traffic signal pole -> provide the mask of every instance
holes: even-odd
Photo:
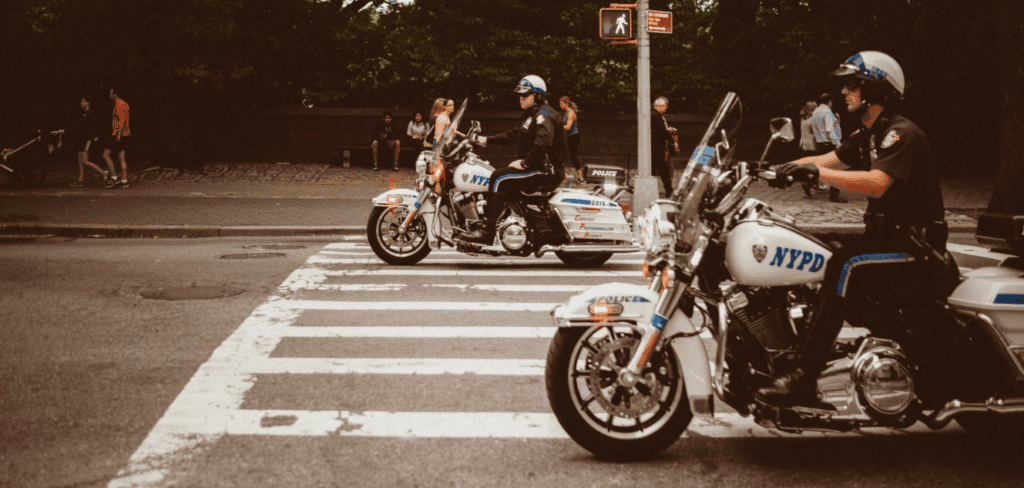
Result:
[[[637,68],[638,86],[637,101],[638,131],[637,148],[638,174],[634,181],[633,209],[634,215],[640,215],[650,203],[658,198],[658,187],[657,179],[652,176],[651,141],[650,59],[650,35],[646,27],[648,4],[648,0],[637,0]],[[670,194],[672,189],[666,189]]]

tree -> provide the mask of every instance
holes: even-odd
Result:
[[[997,2],[1000,57],[1001,110],[1000,162],[996,187],[987,211],[997,213],[1024,213],[1024,94],[1020,91],[1024,83],[1024,3],[1020,0],[1006,0]]]

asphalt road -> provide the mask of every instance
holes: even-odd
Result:
[[[776,436],[725,410],[717,422],[696,420],[687,435],[654,460],[630,464],[602,463],[567,438],[550,416],[541,375],[550,334],[547,310],[584,287],[612,281],[640,282],[638,256],[619,256],[596,272],[570,272],[554,258],[498,260],[437,252],[415,267],[390,267],[378,262],[361,239],[315,239],[89,240],[0,238],[0,300],[5,322],[0,329],[0,458],[0,486],[618,486],[659,484],[697,486],[1020,486],[1024,479],[1019,447],[994,445],[967,435],[955,427],[936,433],[877,432],[847,436]],[[203,300],[151,300],[140,292],[194,293],[203,289],[243,288],[241,295]],[[956,255],[962,267],[990,265],[998,256],[964,247]],[[266,259],[219,259],[221,255],[275,251],[286,256]],[[304,249],[257,251],[242,246],[269,243],[302,245]],[[952,242],[971,246],[973,239],[959,234]]]

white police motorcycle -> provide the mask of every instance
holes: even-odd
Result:
[[[507,208],[497,219],[495,241],[488,244],[468,243],[457,238],[481,223],[490,177],[495,168],[474,153],[475,141],[480,132],[480,123],[473,121],[466,137],[456,140],[457,128],[467,106],[464,101],[434,149],[420,153],[416,165],[417,189],[392,189],[374,198],[367,224],[368,241],[375,254],[385,262],[396,265],[408,265],[420,262],[432,249],[448,246],[470,255],[513,256],[542,256],[551,251],[568,266],[595,267],[604,264],[614,253],[639,252],[640,246],[631,229],[628,206],[619,203],[630,190],[621,187],[626,172],[620,168],[589,166],[586,174],[604,183],[590,188],[557,188],[566,180],[563,174],[551,174],[534,193],[509,196]]]
[[[1024,258],[1008,258],[1000,266],[977,269],[962,277],[950,254],[936,255],[944,266],[914,294],[921,299],[895,307],[872,302],[858,303],[855,326],[869,328],[870,336],[837,341],[827,368],[817,380],[818,404],[781,408],[763,403],[754,393],[794,359],[803,340],[833,247],[798,229],[791,218],[780,216],[763,202],[742,197],[756,178],[774,179],[774,173],[754,164],[732,161],[741,108],[737,95],[727,94],[670,199],[655,200],[636,221],[647,256],[643,273],[653,278],[649,286],[610,282],[590,289],[551,310],[558,329],[550,345],[546,368],[546,386],[551,407],[563,428],[579,445],[603,458],[618,460],[642,459],[666,448],[678,439],[695,415],[714,416],[715,398],[765,427],[785,431],[850,431],[865,427],[905,428],[919,421],[936,430],[955,420],[969,430],[991,434],[1024,434]],[[773,119],[771,141],[793,139],[792,123],[787,119]],[[711,360],[699,335],[706,329],[717,343]]]

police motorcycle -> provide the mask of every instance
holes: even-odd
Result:
[[[776,214],[769,205],[743,195],[756,179],[774,180],[774,172],[753,163],[734,162],[735,133],[742,110],[738,96],[727,94],[670,199],[655,200],[636,221],[647,256],[642,271],[650,286],[611,282],[590,289],[551,310],[558,329],[550,345],[546,366],[546,386],[550,405],[561,426],[575,442],[602,458],[621,461],[647,458],[675,443],[695,415],[714,417],[715,398],[767,428],[792,433],[807,431],[847,432],[866,427],[906,428],[919,421],[936,430],[955,420],[971,432],[1024,434],[1024,258],[1013,257],[994,267],[979,268],[962,277],[950,254],[941,255],[942,270],[897,309],[878,303],[858,303],[855,326],[869,328],[869,336],[836,341],[827,367],[817,381],[818,403],[780,408],[761,401],[755,393],[794,359],[815,311],[816,297],[835,243],[827,244],[799,229],[791,218]],[[773,119],[771,143],[794,138],[790,119]],[[710,361],[700,334],[706,330],[716,343]],[[927,290],[930,285],[945,282],[953,285]]]
[[[448,128],[432,150],[421,152],[416,163],[417,189],[392,189],[375,197],[367,224],[368,241],[374,253],[385,262],[395,265],[410,265],[419,262],[433,250],[446,245],[469,255],[509,256],[541,256],[552,251],[565,264],[576,267],[594,267],[602,265],[615,253],[638,252],[641,248],[631,229],[628,206],[619,203],[628,191],[618,186],[625,171],[617,168],[587,168],[601,179],[601,184],[578,188],[558,188],[565,180],[564,175],[554,174],[531,194],[520,194],[509,198],[507,207],[497,221],[495,240],[489,244],[468,243],[457,238],[480,224],[486,203],[485,196],[494,167],[474,153],[480,131],[480,123],[474,120],[464,138],[457,137],[459,123],[469,102],[464,100]]]

